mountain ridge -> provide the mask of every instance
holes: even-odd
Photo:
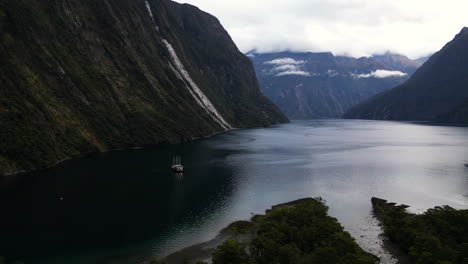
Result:
[[[342,56],[336,56],[329,52],[307,52],[301,53],[288,51],[273,53],[258,53],[251,51],[246,54],[254,63],[255,69],[261,86],[266,96],[280,107],[287,116],[294,118],[338,118],[352,106],[382,91],[396,86],[406,80],[421,64],[402,55],[390,53],[368,57],[357,58]]]
[[[0,89],[0,157],[0,174],[46,167],[60,160],[90,152],[184,141],[237,127],[267,126],[288,120],[260,91],[251,61],[242,54],[216,18],[191,5],[183,5],[167,0],[105,0],[97,2],[76,0],[60,1],[19,0],[0,3],[0,57],[3,63],[0,69],[0,79],[4,84]]]
[[[468,61],[468,28],[464,27],[458,34],[439,51],[432,55],[426,63],[414,73],[412,77],[406,82],[399,86],[384,93],[378,95],[349,110],[343,117],[347,118],[371,119],[394,120],[417,121],[430,121],[464,123],[468,123],[468,89],[466,88],[468,84],[468,71],[466,66]]]

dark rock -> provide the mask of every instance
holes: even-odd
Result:
[[[0,107],[0,173],[12,172],[48,166],[68,157],[90,152],[183,141],[205,136],[231,128],[267,126],[288,120],[260,91],[251,61],[240,52],[217,19],[193,6],[165,0],[111,0],[94,1],[74,0],[64,1],[18,0],[0,2]],[[180,68],[179,63],[220,115],[218,116],[200,104],[189,88],[193,86]],[[174,57],[169,46],[173,49],[180,63]],[[222,124],[220,117],[229,125]]]

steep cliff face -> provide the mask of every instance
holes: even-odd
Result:
[[[372,119],[395,120],[412,120],[468,123],[468,28],[464,28],[452,41],[448,43],[438,52],[431,56],[427,62],[405,83],[393,89],[378,95],[355,107],[349,110],[345,117],[349,118]]]
[[[237,127],[265,126],[288,120],[260,91],[251,62],[237,48],[217,19],[193,6],[177,4],[168,0],[108,0],[96,1],[74,0],[8,0],[0,3],[0,136],[0,173],[43,167],[67,157],[95,151],[186,140]]]
[[[282,109],[288,116],[301,118],[308,117],[319,118],[340,117],[351,107],[374,95],[403,83],[422,64],[401,55],[389,53],[371,57],[355,58],[343,56],[335,56],[331,53],[301,53],[285,52],[261,54],[249,51],[248,55],[254,64],[260,84],[266,95]]]

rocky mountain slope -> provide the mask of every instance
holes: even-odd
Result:
[[[468,123],[468,28],[465,27],[455,38],[444,46],[440,51],[436,53],[405,83],[393,89],[378,95],[353,108],[344,116],[348,118],[393,120],[411,120]]]
[[[339,117],[351,107],[378,93],[394,87],[407,80],[421,64],[401,55],[389,53],[368,57],[356,58],[341,56],[335,56],[331,53],[301,53],[285,52],[261,54],[252,51],[247,54],[254,63],[258,78],[264,93],[284,111],[289,117],[308,118]]]
[[[71,156],[89,152],[188,140],[236,127],[265,126],[288,120],[260,91],[251,62],[237,48],[217,19],[193,6],[177,4],[168,0],[103,0],[99,1],[63,0],[9,0],[0,2],[0,159],[0,173],[44,167]]]

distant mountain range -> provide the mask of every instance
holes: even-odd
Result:
[[[388,52],[382,55],[377,55],[370,57],[357,58],[342,56],[334,56],[331,52],[321,53],[297,53],[293,52],[261,53],[251,51],[246,54],[253,61],[258,79],[265,95],[280,107],[287,116],[294,118],[335,118],[340,117],[351,107],[365,100],[374,95],[403,83],[423,64],[418,61],[409,59],[405,56]]]
[[[370,119],[393,120],[414,120],[468,123],[468,28],[464,27],[461,31],[455,38],[444,46],[440,51],[436,53],[419,69],[414,74],[407,82],[395,88],[376,96],[349,110],[345,115],[346,118]]]
[[[429,54],[431,55],[424,56],[417,59],[415,60],[418,62],[422,64],[423,64],[434,54]]]
[[[216,18],[188,4],[180,4],[167,0],[105,0],[93,1],[71,0],[63,1],[16,0],[0,2],[0,146],[0,174],[49,166],[62,159],[90,152],[189,140],[233,128],[264,126],[288,121],[281,111],[263,95],[259,87],[251,61],[239,51],[230,37]]]

